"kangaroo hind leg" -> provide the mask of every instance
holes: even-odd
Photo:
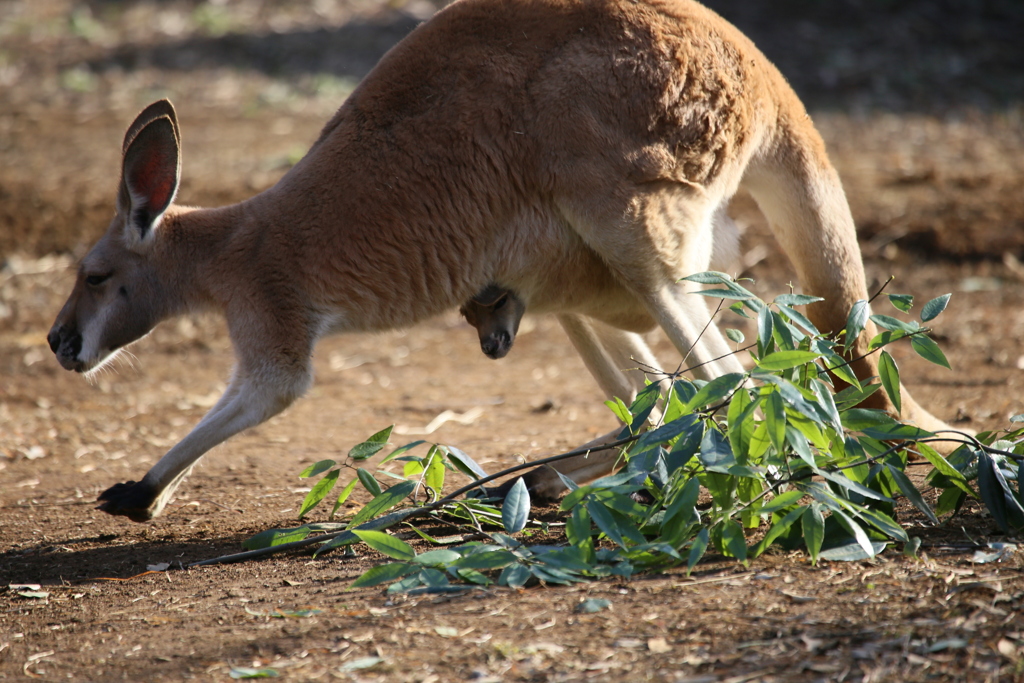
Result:
[[[699,378],[711,379],[724,373],[743,370],[710,315],[702,297],[690,293],[691,283],[676,283],[679,278],[708,269],[711,263],[716,229],[728,234],[734,227],[722,211],[723,200],[715,193],[669,183],[654,183],[652,187],[630,188],[619,202],[609,200],[597,210],[573,211],[573,202],[567,202],[563,209],[574,227],[594,250],[607,262],[618,279],[635,294]]]
[[[824,301],[808,306],[807,315],[823,333],[844,329],[849,310],[857,300],[868,299],[863,263],[853,219],[837,173],[826,156],[823,143],[814,129],[786,130],[777,142],[775,149],[750,167],[743,182],[768,220],[773,232],[794,265],[805,293],[823,297]],[[877,355],[869,351],[868,344],[877,331],[873,323],[869,320],[850,352],[851,367],[860,379],[878,375]],[[930,431],[949,429],[947,425],[917,404],[904,387],[902,391],[902,419]],[[894,415],[898,412],[884,392],[878,391],[866,400],[865,406],[886,410]]]

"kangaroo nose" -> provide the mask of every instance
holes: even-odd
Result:
[[[59,349],[61,338],[60,334],[59,329],[55,327],[48,333],[47,340],[52,352],[56,353]]]

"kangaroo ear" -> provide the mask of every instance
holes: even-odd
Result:
[[[165,98],[152,103],[139,113],[126,132],[122,147],[122,154],[126,152],[131,142],[146,125],[158,118],[166,116],[170,120],[174,130],[175,138],[180,142],[180,135],[175,111],[171,102]]]
[[[145,123],[129,140],[123,156],[122,174],[118,198],[118,214],[125,219],[125,234],[129,247],[137,246],[147,241],[151,236],[162,215],[171,204],[177,192],[180,176],[180,151],[176,126],[172,119],[167,116],[160,116]]]

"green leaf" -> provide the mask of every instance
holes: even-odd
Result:
[[[887,503],[893,503],[894,501],[879,492],[869,488],[850,478],[841,472],[831,472],[827,470],[817,470],[817,473],[824,478],[838,485],[845,490],[852,490],[867,498],[875,499]]]
[[[697,393],[686,405],[686,413],[710,404],[717,403],[729,395],[741,384],[745,377],[744,373],[728,373],[712,380],[699,389]]]
[[[304,540],[312,531],[308,524],[299,527],[287,529],[271,529],[265,530],[245,540],[242,545],[247,550],[254,550],[267,548],[287,543]]]
[[[824,538],[825,523],[819,504],[812,504],[807,506],[802,514],[802,522],[803,536],[805,544],[813,564],[817,564]]]
[[[913,441],[934,436],[932,433],[914,426],[905,424],[893,424],[891,425],[882,425],[871,427],[865,427],[860,430],[862,433],[870,437],[881,440],[891,440],[900,439]]]
[[[359,480],[363,485],[366,490],[376,497],[382,492],[379,484],[372,475],[371,473],[363,468],[358,468],[356,473]]]
[[[787,350],[795,350],[800,342],[806,338],[797,328],[786,321],[779,312],[772,312],[774,329],[773,337],[780,349]]]
[[[593,570],[592,564],[585,559],[585,555],[580,549],[573,547],[564,547],[537,554],[537,560],[548,566],[567,571],[579,573],[587,573]]]
[[[722,540],[724,553],[728,556],[734,557],[741,562],[745,562],[747,557],[747,548],[743,528],[739,523],[732,519],[728,519],[723,522],[722,529]]]
[[[846,359],[834,351],[826,340],[817,339],[811,343],[811,348],[821,354],[824,365],[826,369],[851,386],[859,389],[861,385],[860,381],[852,371]]]
[[[874,409],[848,409],[842,415],[842,420],[844,428],[854,431],[860,431],[867,428],[887,428],[901,426],[893,418],[883,411]]]
[[[331,471],[313,486],[310,491],[306,496],[300,508],[298,515],[299,519],[303,517],[325,497],[334,486],[341,471],[336,469]]]
[[[632,457],[638,455],[664,442],[669,441],[685,431],[690,430],[699,418],[692,414],[686,414],[678,418],[644,434],[636,441],[630,452]]]
[[[609,407],[619,420],[626,425],[630,425],[632,422],[632,415],[630,414],[628,406],[618,397],[614,397],[613,399],[605,401],[605,405]]]
[[[752,401],[748,391],[742,389],[735,392],[730,402],[727,415],[728,425],[728,435],[738,462],[742,464],[746,463],[749,456],[750,443],[755,427],[753,415],[761,400],[760,395],[756,401]]]
[[[492,582],[487,576],[476,570],[471,568],[455,568],[454,572],[457,577],[463,580],[474,584],[487,586],[491,584]]]
[[[699,273],[680,279],[686,281],[709,285],[724,285],[726,289],[722,290],[714,290],[694,291],[690,293],[716,297],[744,300],[759,301],[756,296],[740,285],[727,275],[716,271],[708,271],[703,273]]]
[[[706,470],[723,474],[729,474],[731,469],[736,463],[735,457],[727,440],[713,427],[705,432],[701,445],[699,459]]]
[[[922,309],[920,318],[922,322],[928,322],[936,317],[944,311],[952,294],[947,293],[931,300],[926,303]]]
[[[752,378],[774,384],[785,402],[798,412],[814,422],[823,422],[831,420],[831,416],[818,404],[821,398],[811,391],[797,386],[784,378],[771,374],[758,371]]]
[[[772,444],[780,455],[785,453],[786,419],[785,410],[782,398],[778,391],[772,390],[762,403],[768,434]]]
[[[929,337],[920,334],[911,337],[911,346],[921,357],[933,363],[949,369],[952,369],[943,352],[936,342]]]
[[[866,551],[862,545],[856,541],[824,550],[820,554],[820,559],[828,561],[845,561],[849,562],[869,559],[882,552],[888,544],[883,542],[877,542],[869,544],[871,548],[870,552]]]
[[[428,462],[423,480],[426,486],[439,494],[442,490],[445,477],[445,469],[443,457],[441,451],[437,447],[433,447],[428,457]]]
[[[897,332],[913,333],[917,331],[921,328],[916,322],[912,321],[908,323],[887,315],[876,314],[869,317],[875,324],[884,329]]]
[[[506,567],[499,576],[498,581],[498,585],[520,588],[524,586],[530,579],[532,575],[529,569],[522,564],[514,564]]]
[[[699,480],[695,477],[687,479],[683,487],[675,489],[671,500],[666,508],[662,526],[663,536],[674,532],[699,521],[695,508],[700,492]],[[683,539],[679,539],[677,546],[681,543]]]
[[[937,525],[939,521],[937,517],[916,487],[902,470],[887,463],[885,466],[905,497],[927,517],[932,523]]]
[[[880,354],[878,364],[878,370],[880,379],[883,386],[890,399],[895,407],[897,412],[902,412],[900,379],[897,365],[889,353],[883,350]]]
[[[412,558],[412,561],[419,565],[431,567],[447,566],[461,559],[462,555],[452,549],[440,548],[421,553]]]
[[[909,538],[904,529],[894,520],[888,515],[878,510],[874,510],[867,508],[860,508],[857,513],[859,517],[883,533],[901,542],[907,542]]]
[[[624,493],[624,490],[604,489],[606,490],[596,490],[590,495],[590,499],[600,503],[607,508],[621,513],[625,515],[640,518],[645,517],[649,509],[645,506],[641,505]],[[631,490],[635,487],[631,487],[625,490]]]
[[[680,281],[685,281],[708,285],[727,284],[732,283],[732,279],[728,274],[718,271],[702,271],[680,279]]]
[[[791,320],[797,323],[813,336],[821,334],[814,324],[804,315],[795,309],[785,305],[779,304],[779,311],[784,314]]]
[[[418,440],[411,443],[398,447],[380,461],[381,466],[420,445],[421,445],[427,442],[424,440]]]
[[[391,425],[369,437],[367,440],[353,447],[349,452],[349,457],[357,461],[366,459],[374,455],[388,445],[388,440],[395,425]]]
[[[944,490],[940,495],[936,507],[936,513],[940,515],[952,512],[958,509],[965,495],[963,491],[954,487]]]
[[[523,479],[518,477],[506,496],[501,509],[502,522],[507,533],[516,533],[522,530],[528,522],[531,502],[529,492]]]
[[[777,296],[773,302],[787,306],[792,306],[805,305],[825,300],[820,297],[803,294],[794,294],[790,293]]]
[[[736,329],[732,328],[726,328],[726,336],[732,341],[737,344],[741,344],[745,338],[742,332]]]
[[[774,329],[773,317],[768,307],[764,307],[758,313],[757,319],[759,352],[763,355],[767,353],[771,347]]]
[[[419,508],[407,508],[381,516],[369,521],[362,522],[359,526],[360,530],[381,530],[389,528],[421,512]],[[314,558],[320,554],[342,546],[348,545],[358,542],[359,538],[352,532],[350,523],[347,530],[322,544],[314,553]],[[309,525],[315,527],[319,525]]]
[[[351,584],[350,589],[375,586],[390,581],[396,580],[402,577],[420,571],[419,565],[402,562],[396,562],[376,566],[361,575]]]
[[[902,294],[889,294],[888,299],[893,306],[899,310],[905,313],[910,311],[913,305],[913,296]]]
[[[772,353],[756,361],[758,366],[763,370],[770,371],[778,371],[785,370],[814,361],[820,357],[820,354],[812,351],[796,350],[785,350]]]
[[[394,507],[412,493],[416,486],[415,482],[407,481],[395,485],[375,497],[358,512],[349,523],[348,528],[353,529],[363,523],[380,515]]]
[[[848,351],[852,347],[857,339],[863,331],[870,312],[870,308],[866,300],[861,299],[854,303],[848,316],[846,327],[846,335],[844,341],[844,350]]]
[[[866,554],[870,557],[874,557],[876,551],[864,529],[853,519],[845,513],[839,510],[833,510],[834,515],[846,529],[852,533],[857,542]]]
[[[352,532],[373,549],[395,559],[406,561],[413,560],[416,554],[412,546],[389,534],[380,531],[352,529]]]
[[[528,570],[537,578],[547,583],[568,585],[581,579],[577,576],[556,568],[544,565],[534,564]]]
[[[1019,511],[1021,507],[1014,496],[1002,473],[996,465],[991,455],[984,452],[978,452],[978,487],[980,496],[983,502],[1000,528],[1007,534],[1012,533],[1012,526],[1010,522],[1011,504]]]
[[[555,474],[557,474],[559,478],[568,491],[571,492],[575,491],[580,488],[579,485],[570,478],[557,470],[554,470]]]
[[[929,445],[924,443],[918,443],[916,447],[922,456],[932,464],[938,474],[948,478],[953,484],[967,494],[973,497],[974,493],[967,483],[966,479],[962,473],[951,465],[945,458]]]
[[[819,414],[823,417],[826,422],[830,422],[832,427],[838,434],[842,434],[843,426],[841,420],[841,416],[835,403],[830,385],[817,378],[812,378],[810,381],[810,388],[814,396],[814,400],[812,404],[819,409]]]
[[[333,518],[339,508],[345,503],[357,484],[359,478],[353,478],[343,489],[334,505],[330,516]]]
[[[778,538],[788,532],[795,522],[802,514],[803,508],[796,508],[780,519],[773,523],[765,535],[753,548],[750,553],[751,557],[758,557]]]
[[[656,383],[650,383],[643,390],[639,392],[629,408],[629,412],[633,416],[630,425],[631,433],[635,434],[640,432],[643,428],[649,416],[657,404],[661,397],[660,385]]]
[[[695,290],[690,293],[712,298],[730,299],[737,300],[745,300],[757,297],[751,293],[743,293],[734,291],[730,289],[710,289],[706,290]]]
[[[467,454],[461,450],[452,446],[445,446],[449,453],[449,460],[464,474],[472,478],[481,479],[488,476],[487,472]]]
[[[873,351],[893,343],[903,338],[916,336],[921,331],[916,331],[912,332],[904,330],[884,330],[869,341],[868,351]]]
[[[846,388],[834,395],[834,400],[838,409],[844,412],[848,411],[861,403],[881,388],[881,384],[868,384],[859,389],[853,386]]]
[[[921,538],[914,536],[916,537],[910,537],[904,545],[903,552],[904,556],[910,559],[917,560],[919,559],[919,550],[922,544]]]
[[[518,561],[518,557],[507,550],[501,549],[471,554],[454,562],[453,565],[459,568],[467,568],[479,570],[492,570],[506,567],[510,564]]]
[[[316,462],[308,467],[299,474],[299,477],[305,478],[317,475],[335,466],[336,462],[333,460],[328,459]]]
[[[587,501],[585,505],[591,518],[597,526],[608,538],[621,547],[626,547],[625,536],[630,530],[621,526],[616,515],[609,509],[599,502],[591,501]]]
[[[794,490],[790,490],[777,495],[771,500],[763,505],[759,511],[763,514],[775,513],[787,507],[797,504],[804,495],[803,491]]]
[[[787,420],[790,427],[794,428],[810,443],[820,450],[828,449],[831,443],[830,439],[826,437],[818,423],[810,420],[802,415],[792,414],[787,414]],[[787,431],[787,438],[792,443],[793,440]]]
[[[694,539],[692,543],[687,562],[687,576],[689,576],[692,570],[704,555],[709,544],[709,531],[707,527],[703,527]]]
[[[572,545],[582,550],[589,560],[593,560],[593,543],[591,535],[591,531],[592,527],[589,515],[584,505],[577,505],[573,509],[566,523],[566,534],[567,538]]]

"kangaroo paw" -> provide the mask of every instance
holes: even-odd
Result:
[[[151,486],[141,482],[128,481],[130,482],[116,484],[104,491],[97,499],[102,503],[96,508],[109,514],[119,516],[125,516],[136,522],[146,522],[153,518],[152,507],[156,499],[156,493]]]

